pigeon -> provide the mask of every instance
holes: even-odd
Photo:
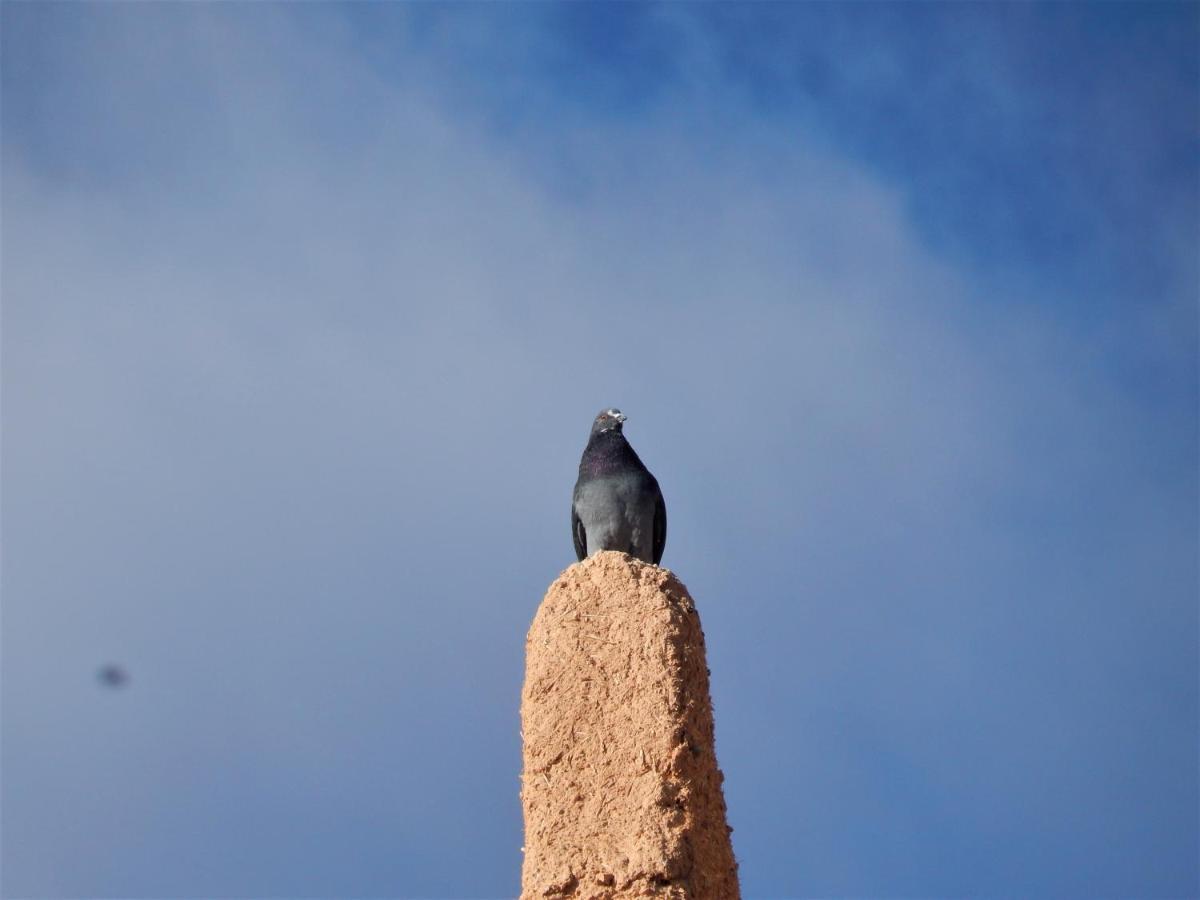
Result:
[[[617,409],[610,408],[600,412],[594,420],[588,442],[580,461],[578,478],[573,491],[571,523],[575,551],[579,561],[601,550],[617,550],[654,564],[659,564],[664,551],[667,525],[665,503],[657,481],[644,465],[623,434],[622,427],[627,417]]]

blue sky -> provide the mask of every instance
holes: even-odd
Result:
[[[482,898],[516,894],[521,845],[518,714],[524,634],[546,585],[572,560],[567,511],[578,455],[597,408],[620,405],[631,441],[662,482],[672,521],[664,562],[692,589],[705,624],[730,818],[746,897],[860,896],[1172,897],[1200,893],[1197,252],[1200,229],[1200,9],[1193,4],[663,5],[40,5],[8,2],[2,20],[3,538],[0,889],[12,897],[344,896]],[[124,690],[102,688],[95,671],[115,660],[131,674]]]

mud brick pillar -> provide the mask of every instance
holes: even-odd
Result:
[[[738,900],[739,890],[714,742],[714,731],[703,633],[695,606],[685,587],[668,571],[616,552],[603,552],[569,568],[550,587],[528,632],[521,714],[523,742],[522,802],[526,826],[521,899],[662,897],[672,900]]]

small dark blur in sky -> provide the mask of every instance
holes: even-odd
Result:
[[[129,681],[128,673],[118,665],[114,664],[105,664],[98,669],[97,674],[97,679],[105,688],[118,689],[127,685]]]

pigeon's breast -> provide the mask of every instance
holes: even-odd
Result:
[[[616,550],[640,555],[644,544],[652,532],[654,503],[646,474],[638,472],[591,479],[577,485],[575,507],[587,534],[587,547],[589,555],[598,550]]]

